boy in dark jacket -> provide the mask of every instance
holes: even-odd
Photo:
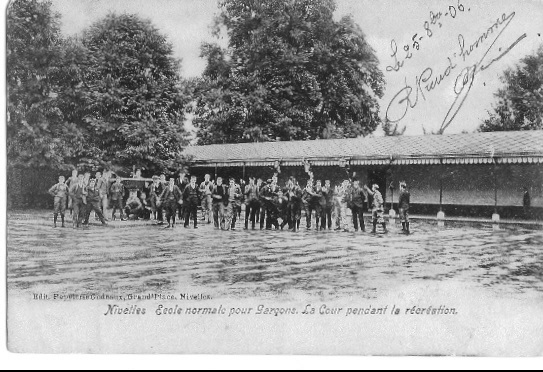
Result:
[[[199,188],[196,183],[197,179],[196,176],[192,176],[190,184],[185,188],[183,195],[183,202],[186,208],[185,221],[184,227],[187,228],[189,227],[190,219],[192,216],[194,223],[194,228],[197,229],[198,227],[198,207],[200,203],[201,199],[201,193]]]
[[[214,225],[216,229],[224,229],[225,207],[225,201],[228,198],[227,193],[227,186],[223,184],[223,180],[222,177],[218,177],[216,181],[217,183],[214,187],[212,193],[212,201],[213,215]]]
[[[402,231],[406,234],[410,234],[409,208],[410,206],[410,194],[407,188],[406,182],[402,181],[400,184],[399,208],[399,213],[400,219],[402,223]]]
[[[94,211],[103,225],[107,225],[105,218],[101,210],[102,204],[101,206],[102,200],[102,194],[101,190],[97,187],[95,179],[91,179],[87,188],[87,194],[86,198],[87,204],[87,208],[85,216],[85,224],[88,224],[89,217],[91,212]]]
[[[115,182],[111,186],[109,190],[109,194],[111,202],[112,212],[112,220],[115,220],[115,213],[118,208],[120,212],[120,218],[123,222],[125,220],[123,208],[123,201],[125,193],[125,189],[124,186],[121,182],[121,178],[117,177]]]
[[[177,208],[178,204],[183,202],[183,195],[177,186],[175,186],[175,182],[174,178],[170,178],[168,186],[164,190],[159,199],[165,211],[168,225],[164,228],[175,228]],[[195,226],[196,229],[196,223]]]
[[[359,223],[361,232],[366,232],[364,217],[363,213],[366,201],[366,194],[360,185],[360,181],[356,180],[353,185],[351,190],[351,194],[350,207],[352,211],[353,223],[355,232],[359,232]]]

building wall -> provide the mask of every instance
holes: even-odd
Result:
[[[406,181],[409,186],[414,213],[433,214],[439,210],[441,177],[443,177],[443,209],[448,215],[467,216],[489,216],[493,213],[495,204],[494,177],[495,168],[491,165],[408,165],[404,166],[361,166],[351,167],[351,174],[356,171],[356,179],[360,180],[362,185],[378,182],[389,208],[391,202],[397,203],[399,194],[399,181]],[[509,164],[496,167],[496,179],[498,183],[498,212],[505,218],[515,218],[523,215],[523,192],[525,186],[529,189],[536,218],[543,218],[543,169],[542,165]],[[339,167],[312,167],[316,180],[330,179],[333,184],[338,184],[347,177],[346,171]],[[297,167],[282,167],[279,183],[283,185],[290,176],[295,176],[302,186],[309,179],[302,166]],[[253,177],[267,179],[271,177],[275,171],[272,167],[246,167],[245,178]],[[218,168],[217,175],[225,177],[233,176],[238,180],[243,177],[243,168]],[[192,168],[192,173],[202,179],[205,173],[215,174],[215,168]],[[391,183],[395,186],[394,194],[388,187]]]
[[[440,177],[443,177],[443,205],[495,206],[494,177],[494,167],[490,165],[446,166],[413,165],[409,166],[393,167],[391,170],[390,181],[394,183],[396,190],[395,198],[397,202],[398,183],[403,180],[408,183],[413,203],[426,204],[439,204],[440,186]],[[510,206],[523,207],[524,186],[528,188],[532,199],[532,207],[543,207],[543,167],[539,165],[509,164],[497,166],[498,206]],[[387,199],[392,198],[392,193],[388,189]]]

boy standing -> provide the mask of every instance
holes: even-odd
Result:
[[[321,230],[325,230],[327,226],[330,231],[332,228],[332,211],[334,203],[334,190],[332,189],[330,180],[326,180],[323,188],[322,189],[321,205],[322,209],[321,222]]]
[[[153,178],[153,182],[150,186],[150,196],[151,206],[153,213],[153,218],[158,221],[157,225],[163,225],[163,213],[162,206],[159,206],[158,199],[162,194],[164,190],[164,186],[159,177],[155,175]]]
[[[363,190],[360,186],[360,181],[356,180],[351,190],[351,207],[355,232],[359,232],[359,222],[360,224],[360,228],[362,232],[365,232],[365,223],[363,213],[366,200],[365,194]]]
[[[107,175],[107,171],[105,171],[104,174],[97,173],[96,176],[97,178],[96,185],[100,192],[101,202],[100,201],[102,212],[106,216],[108,205],[108,192],[109,180],[106,175]]]
[[[176,216],[177,210],[177,206],[182,200],[183,196],[181,192],[177,186],[175,186],[175,178],[170,178],[168,186],[165,189],[160,197],[160,200],[164,209],[166,213],[166,217],[168,224],[165,228],[175,228]]]
[[[217,177],[217,183],[213,189],[212,195],[213,215],[214,225],[216,229],[224,229],[225,207],[225,203],[228,198],[227,193],[227,189],[226,185],[223,185],[223,181],[222,177]]]
[[[202,199],[201,205],[202,207],[202,221],[205,221],[207,216],[208,225],[211,223],[212,194],[213,188],[213,184],[211,181],[211,176],[207,173],[204,180],[200,186],[200,192]]]
[[[184,172],[183,171],[178,175],[180,176],[176,179],[175,184],[179,189],[183,195],[185,189],[188,185],[190,183]],[[181,222],[184,219],[185,215],[185,208],[186,210],[184,203],[178,206],[178,217]]]
[[[405,181],[401,181],[400,184],[399,208],[399,213],[400,219],[402,223],[402,231],[409,236],[410,232],[409,212],[410,202],[410,194],[407,188],[407,185]]]
[[[67,185],[69,189],[74,185],[76,185],[78,182],[78,171],[74,169],[73,171],[72,169],[72,175],[66,182]],[[70,196],[68,196],[68,209],[70,210],[71,216],[73,213],[73,204],[72,197]]]
[[[121,182],[121,177],[117,176],[115,183],[112,184],[109,192],[113,210],[112,211],[112,220],[115,220],[115,213],[118,208],[120,212],[120,218],[123,222],[125,220],[123,210],[123,199],[125,194],[125,190],[124,186]]]
[[[388,232],[384,218],[384,200],[379,190],[379,186],[375,183],[370,191],[367,185],[365,187],[366,191],[373,197],[372,216],[373,227],[372,234],[376,234],[376,228],[378,223],[382,225],[385,234]]]
[[[61,215],[62,224],[62,228],[66,227],[65,226],[65,213],[68,195],[69,195],[69,191],[68,187],[65,183],[65,179],[64,175],[59,177],[59,182],[50,188],[48,192],[54,197],[54,227],[57,228],[57,223],[58,215]]]
[[[72,200],[73,213],[72,215],[73,225],[74,229],[79,228],[84,217],[85,212],[87,189],[85,182],[84,174],[79,174],[77,183],[72,184],[69,190],[69,194]]]
[[[249,219],[250,219],[253,231],[255,229],[256,223],[256,214],[260,213],[259,190],[260,184],[255,184],[255,178],[251,177],[249,180],[249,184],[245,187],[246,207],[245,214],[245,230],[248,230],[249,226]]]
[[[96,184],[96,180],[92,179],[89,181],[89,185],[87,189],[87,208],[85,220],[87,224],[89,218],[90,212],[94,211],[103,225],[108,225],[101,211],[101,193]]]
[[[184,227],[187,228],[189,227],[190,219],[192,217],[194,221],[194,228],[197,229],[198,227],[198,206],[200,203],[201,195],[199,187],[196,185],[197,177],[192,175],[190,184],[185,188],[183,195],[183,201],[186,208],[185,221]]]
[[[229,186],[227,192],[228,200],[228,204],[226,208],[226,230],[236,230],[236,225],[238,214],[238,212],[241,207],[241,195],[242,197],[241,187],[235,183],[235,178],[230,178]]]

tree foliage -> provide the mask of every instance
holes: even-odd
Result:
[[[229,45],[225,50],[216,44],[203,44],[202,55],[207,61],[207,66],[197,90],[196,117],[194,121],[200,143],[245,142],[278,140],[303,140],[308,139],[354,137],[371,133],[380,125],[378,98],[383,96],[384,81],[382,72],[378,69],[378,61],[359,26],[349,16],[334,21],[335,2],[330,0],[221,0],[220,5],[221,13],[216,22],[216,35],[226,31]]]
[[[535,54],[524,57],[519,64],[514,68],[506,70],[501,80],[505,85],[495,95],[498,102],[494,108],[493,112],[489,112],[489,118],[485,119],[479,130],[484,132],[495,131],[539,130],[543,129],[543,45],[541,45]]]
[[[68,166],[93,167],[108,165],[127,168],[136,165],[149,169],[163,170],[182,167],[184,160],[181,154],[183,146],[187,144],[187,134],[184,128],[184,109],[189,99],[179,75],[180,61],[173,58],[172,46],[150,22],[131,14],[110,15],[92,25],[78,37],[62,39],[59,30],[59,16],[51,11],[51,3],[32,0],[15,0],[10,7],[8,17],[8,156],[11,164],[19,164],[60,168]]]
[[[7,154],[11,165],[20,165],[38,167],[47,165],[60,166],[63,162],[67,147],[62,135],[64,131],[61,113],[54,98],[55,92],[59,90],[59,83],[55,78],[61,65],[62,45],[59,24],[60,16],[52,11],[50,2],[39,2],[35,0],[17,0],[9,5],[7,17],[7,86],[8,90],[7,109]]]

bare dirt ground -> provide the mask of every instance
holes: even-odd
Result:
[[[399,225],[391,226],[389,234],[347,233],[304,231],[297,233],[282,231],[245,231],[221,232],[206,224],[196,230],[179,226],[173,230],[164,230],[147,222],[113,222],[108,228],[94,224],[88,229],[52,229],[52,221],[15,214],[10,215],[8,221],[8,287],[10,295],[26,296],[35,293],[105,294],[118,295],[153,293],[206,293],[215,299],[226,298],[248,299],[256,297],[286,300],[296,298],[299,294],[324,300],[352,297],[372,299],[392,290],[401,283],[438,285],[446,281],[470,288],[486,290],[500,297],[517,298],[543,298],[543,230],[506,226],[495,232],[490,225],[450,224],[439,229],[434,222],[422,221],[412,223],[413,235],[401,235]]]

